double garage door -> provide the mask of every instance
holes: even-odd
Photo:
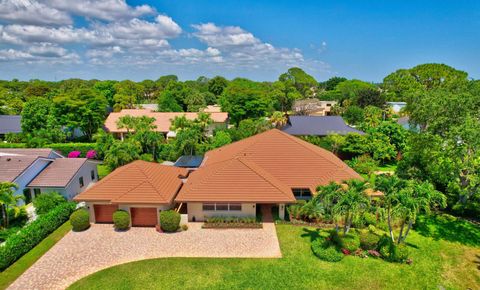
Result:
[[[130,211],[132,226],[154,226],[158,224],[157,209],[155,208],[139,208],[131,207]],[[97,223],[113,223],[113,213],[118,209],[118,205],[100,205],[96,204],[94,207],[95,215],[95,219]]]

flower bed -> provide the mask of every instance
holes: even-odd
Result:
[[[202,228],[216,228],[220,229],[233,228],[262,228],[262,223],[257,222],[255,218],[248,218],[226,217],[211,217],[206,220]]]

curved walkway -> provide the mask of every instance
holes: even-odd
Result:
[[[137,260],[165,257],[233,257],[256,258],[280,258],[281,254],[274,223],[264,223],[263,229],[201,229],[201,223],[190,223],[188,231],[171,234],[159,233],[152,228],[133,228],[125,232],[115,232],[111,225],[94,224],[90,229],[84,232],[70,232],[13,283],[8,289],[64,289],[74,282],[83,277],[108,267]]]

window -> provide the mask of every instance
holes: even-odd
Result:
[[[227,204],[216,204],[216,211],[228,211],[229,205]]]
[[[202,208],[204,212],[205,211],[215,211],[215,204],[203,204]]]
[[[93,182],[95,179],[95,174],[94,170],[91,170],[91,178]]]
[[[306,188],[293,188],[292,191],[296,199],[306,200],[311,199],[312,195],[310,189]]]
[[[327,107],[331,107],[331,104],[326,104]]]
[[[41,194],[41,189],[39,188],[34,188],[34,196],[36,197]]]
[[[241,204],[230,204],[229,206],[229,210],[232,211],[241,211],[242,209]]]
[[[80,177],[79,180],[80,187],[81,189],[84,185],[84,181],[83,177]]]
[[[204,211],[240,211],[243,209],[242,208],[241,204],[237,204],[219,203],[218,204],[212,203],[206,203],[202,205],[203,212]]]

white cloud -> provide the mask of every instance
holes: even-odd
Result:
[[[12,23],[19,24],[49,25],[65,25],[72,24],[72,20],[69,14],[65,12],[33,0],[0,0],[0,20]]]
[[[62,48],[48,47],[48,45],[43,47],[37,48],[33,48],[26,51],[11,49],[4,49],[0,50],[0,61],[20,61],[30,63],[80,63],[80,57],[75,53],[70,53]]]
[[[154,14],[156,12],[154,8],[148,5],[142,5],[133,7],[128,5],[125,0],[50,0],[46,0],[46,3],[50,6],[63,11],[76,15],[86,17],[92,19],[98,19],[111,21],[126,20],[137,17]]]

